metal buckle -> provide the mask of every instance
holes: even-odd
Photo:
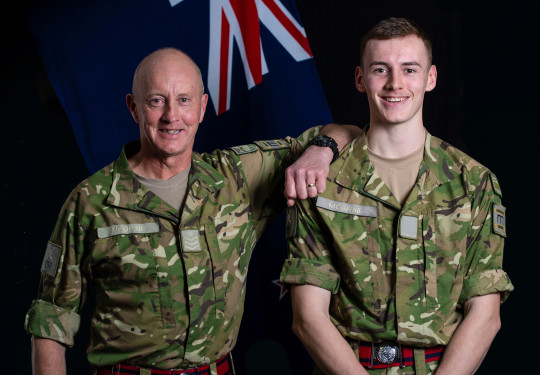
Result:
[[[379,362],[386,365],[391,364],[398,358],[399,358],[401,364],[402,357],[401,359],[401,349],[399,343],[388,342],[384,342],[376,346],[372,352],[372,357],[374,356]]]

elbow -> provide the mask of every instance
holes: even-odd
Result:
[[[297,336],[300,341],[304,342],[304,338],[306,337],[306,333],[309,325],[304,319],[297,317],[293,317],[292,329],[293,333]]]
[[[495,317],[493,317],[491,324],[491,329],[493,333],[494,337],[500,330],[502,325],[500,315],[497,314]]]

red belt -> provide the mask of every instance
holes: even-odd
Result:
[[[359,360],[362,365],[371,369],[376,369],[399,366],[402,367],[414,365],[414,348],[402,345],[392,342],[385,342],[377,344],[360,342],[358,350]],[[440,359],[445,348],[445,346],[435,346],[437,347],[425,348],[425,363],[439,360]]]
[[[97,375],[138,375],[141,368],[136,366],[123,364],[118,364],[111,367],[102,367],[97,370]],[[159,369],[150,369],[150,374],[169,375],[179,375],[183,374],[196,375],[210,375],[210,365],[204,365],[193,368],[184,370],[180,369],[163,370]],[[228,354],[216,361],[217,375],[231,375],[233,366],[229,354]]]

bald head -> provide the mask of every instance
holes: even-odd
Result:
[[[148,55],[140,62],[135,71],[132,86],[132,92],[135,97],[139,97],[141,87],[145,79],[150,75],[158,73],[170,67],[176,67],[180,66],[187,71],[191,71],[196,76],[200,86],[200,94],[203,95],[204,91],[204,85],[201,72],[196,63],[186,54],[180,50],[172,47],[167,47],[155,51]]]

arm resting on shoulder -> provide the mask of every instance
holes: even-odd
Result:
[[[455,332],[448,345],[436,373],[438,375],[450,374],[454,375],[467,374],[473,374],[477,371],[501,325],[500,316],[500,293],[493,293],[485,295],[473,297],[465,302],[464,307],[464,318]]]
[[[293,285],[291,290],[293,313],[293,330],[304,345],[317,365],[327,375],[338,374],[343,375],[356,374],[367,374],[349,345],[332,323],[329,316],[329,306],[331,294],[328,290],[310,285]]]
[[[31,341],[32,365],[33,375],[66,375],[65,346],[53,340],[41,338],[34,336],[33,335]]]
[[[326,178],[328,174],[330,164],[333,158],[333,151],[328,147],[309,146],[297,161],[287,168],[285,175],[285,195],[289,206],[293,206],[296,198],[305,199],[309,196],[311,198],[324,191],[326,187]],[[338,146],[339,152],[346,145],[353,141],[361,132],[360,128],[354,125],[348,125],[328,124],[321,129],[320,134],[328,136],[334,139]],[[307,183],[314,183],[317,188],[307,188]]]

